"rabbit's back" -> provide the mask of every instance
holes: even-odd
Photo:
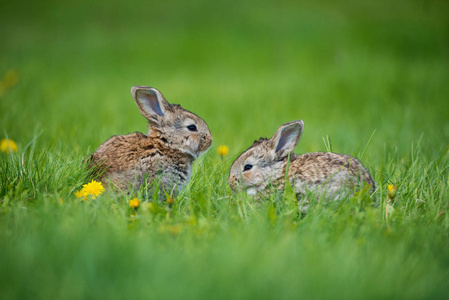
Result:
[[[295,156],[292,160],[289,167],[289,177],[298,193],[304,193],[308,190],[326,190],[330,197],[334,197],[333,193],[339,193],[344,190],[351,190],[358,189],[365,183],[371,186],[371,190],[374,191],[374,182],[369,173],[359,160],[349,155],[333,153],[316,152]]]
[[[103,176],[113,172],[126,170],[135,166],[142,155],[151,155],[156,151],[154,147],[144,147],[147,137],[143,134],[137,131],[136,133],[125,135],[119,135],[113,136],[103,143],[92,155],[91,162],[91,166],[96,166],[103,169]]]
[[[155,136],[147,136],[139,132],[133,134],[113,136],[100,146],[91,158],[91,166],[96,167],[100,174],[100,179],[109,179],[115,185],[122,189],[126,189],[130,185],[134,185],[138,188],[146,179],[150,181],[158,178],[161,184],[168,188],[172,188],[174,184],[180,188],[186,184],[190,178],[192,158],[179,151],[172,149],[162,140]]]

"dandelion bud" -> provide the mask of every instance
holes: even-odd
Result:
[[[220,145],[217,150],[219,155],[222,157],[226,156],[229,152],[229,150],[228,146],[224,145]]]
[[[135,209],[139,207],[140,205],[140,201],[136,198],[129,200],[129,206]]]
[[[18,148],[16,143],[12,140],[8,139],[2,139],[0,142],[0,150],[3,152],[16,152]]]
[[[393,200],[395,198],[397,191],[397,187],[395,185],[391,184],[389,184],[388,187],[388,192],[387,194],[389,199]]]

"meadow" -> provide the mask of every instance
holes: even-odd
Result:
[[[18,150],[0,152],[0,299],[402,299],[447,299],[449,292],[449,6],[445,1],[278,1],[148,1],[49,1],[39,2],[4,1],[0,3],[0,138],[15,141]],[[94,199],[83,201],[74,194],[92,180],[83,160],[110,136],[138,131],[146,133],[148,124],[139,112],[129,91],[134,84],[157,87],[171,103],[177,103],[202,117],[208,124],[215,141],[209,151],[194,163],[191,183],[172,202],[144,201],[141,190],[129,195],[106,190]],[[258,202],[243,193],[233,194],[226,181],[232,161],[259,137],[271,137],[280,124],[300,119],[306,123],[303,136],[295,152],[331,151],[357,156],[370,171],[377,187],[372,196],[362,192],[340,202],[326,205],[316,200],[306,215],[299,214],[295,202],[288,193]],[[229,147],[229,153],[222,158],[216,151],[221,144]],[[131,208],[128,201],[136,196],[141,202],[137,209]],[[388,185],[397,187],[396,196],[388,198]]]

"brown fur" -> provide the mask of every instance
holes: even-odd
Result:
[[[330,177],[343,169],[347,169],[349,173],[349,178],[357,178],[357,182],[365,182],[374,188],[374,183],[369,173],[360,162],[359,160],[348,155],[333,153],[316,152],[314,153],[309,153],[302,155],[294,155],[289,167],[289,176],[296,177],[309,184],[319,184],[330,178]]]
[[[327,193],[327,198],[338,199],[342,196],[350,194],[361,187],[364,183],[371,185],[371,191],[374,191],[374,182],[369,173],[357,159],[348,155],[318,152],[296,155],[292,153],[302,134],[303,126],[303,121],[294,121],[281,126],[271,139],[261,139],[255,143],[235,160],[230,170],[229,181],[231,188],[235,191],[241,188],[245,190],[250,194],[258,194],[265,193],[268,186],[272,186],[283,191],[288,158],[291,157],[288,166],[288,178],[290,183],[295,190],[299,198],[304,197],[307,191],[322,193]],[[252,169],[244,170],[245,165],[251,165]]]
[[[114,186],[125,190],[131,187],[139,188],[146,179],[148,183],[159,180],[163,190],[169,193],[177,192],[188,183],[190,176],[192,163],[200,154],[208,149],[212,142],[212,137],[206,124],[203,120],[194,114],[185,110],[179,105],[170,105],[157,90],[147,87],[133,87],[132,93],[141,112],[149,121],[149,131],[147,136],[139,132],[131,134],[113,136],[100,146],[91,156],[89,167],[100,175],[100,180],[106,184],[110,181]],[[197,128],[197,132],[192,132],[186,129],[186,124],[194,124]],[[155,101],[149,104],[142,101]]]

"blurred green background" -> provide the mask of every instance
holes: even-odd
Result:
[[[297,119],[304,119],[306,128],[299,150],[303,152],[323,149],[321,138],[329,134],[337,151],[352,152],[376,130],[371,151],[376,152],[384,146],[396,146],[409,150],[409,145],[423,134],[427,150],[436,150],[449,140],[448,75],[449,30],[448,5],[443,1],[307,1],[243,1],[234,3],[226,1],[193,1],[186,3],[175,1],[147,2],[135,1],[51,1],[39,2],[3,1],[0,8],[1,20],[0,75],[13,68],[17,73],[20,81],[1,98],[1,127],[13,138],[25,144],[34,136],[36,127],[42,134],[41,141],[62,143],[66,150],[85,152],[89,146],[91,151],[111,135],[146,130],[146,123],[137,110],[129,92],[132,85],[148,85],[158,88],[169,100],[197,113],[208,122],[216,143],[231,145],[231,153],[237,153],[261,136],[270,136],[280,124]]]
[[[117,1],[0,1],[0,138],[8,137],[19,144],[18,155],[0,155],[0,201],[0,284],[4,299],[157,298],[185,298],[246,299],[250,298],[445,299],[449,292],[448,142],[449,138],[449,7],[448,1],[370,1],[366,0],[324,1]],[[85,173],[80,166],[84,158],[112,135],[147,130],[147,123],[138,111],[129,91],[132,85],[147,85],[159,89],[170,103],[178,103],[207,121],[215,141],[210,152],[195,164],[192,182],[171,211],[163,205],[154,211],[142,208],[133,220],[126,199],[109,193],[90,203],[79,202],[72,193],[85,183]],[[234,158],[261,136],[270,137],[281,124],[298,119],[305,121],[305,130],[296,152],[327,151],[323,138],[332,141],[332,151],[356,155],[370,170],[378,187],[375,197],[380,205],[372,208],[361,197],[334,210],[318,207],[304,218],[294,218],[282,203],[255,203],[246,197],[230,193],[225,177]],[[386,219],[386,184],[396,184],[399,188],[393,217]],[[218,145],[228,145],[231,153],[222,161],[215,151]]]

